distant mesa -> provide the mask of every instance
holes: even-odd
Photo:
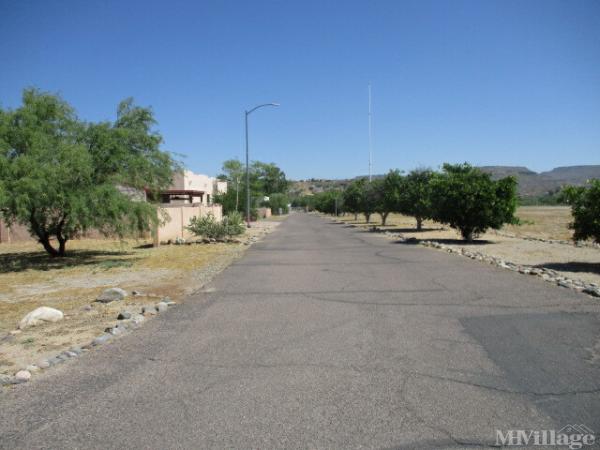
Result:
[[[485,166],[479,167],[484,171],[491,174],[493,178],[500,178],[511,175],[516,177],[519,183],[519,194],[524,197],[544,195],[545,194],[558,191],[563,185],[583,185],[588,180],[592,178],[600,178],[600,165],[581,165],[579,166],[572,166],[558,167],[546,172],[537,173],[525,167],[513,166]]]

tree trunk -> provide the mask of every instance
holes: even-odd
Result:
[[[387,218],[389,214],[389,212],[384,212],[386,213],[380,213],[381,217],[381,225],[384,226],[386,225]]]
[[[470,242],[473,241],[474,237],[474,231],[471,229],[466,228],[460,230],[462,235],[463,239]]]
[[[56,232],[56,236],[59,243],[59,247],[57,256],[64,256],[65,254],[65,250],[67,239],[63,234],[62,232],[65,222],[65,218],[63,217],[59,223]]]
[[[418,216],[416,217],[417,227],[417,231],[421,231],[422,229],[422,220],[424,220],[420,217]]]
[[[41,236],[39,236],[39,242],[41,243],[48,254],[53,257],[59,256],[63,256],[59,254],[59,250],[57,250],[52,246],[50,242],[49,235],[45,234]],[[63,254],[64,252],[64,247],[63,249]]]
[[[62,236],[63,235],[57,234],[57,238],[59,243],[59,248],[56,256],[63,256],[65,255],[66,245],[67,239]]]
[[[358,213],[355,213],[354,216],[354,220],[357,221],[358,219]]]
[[[368,214],[365,213],[364,215],[365,215],[367,225],[370,221],[370,216],[372,215]]]

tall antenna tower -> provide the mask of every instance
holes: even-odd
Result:
[[[369,182],[373,181],[372,180],[372,117],[371,94],[371,83],[369,83],[368,88],[368,126],[369,148]]]

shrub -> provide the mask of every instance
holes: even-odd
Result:
[[[208,213],[206,216],[200,217],[193,217],[187,227],[195,236],[202,236],[206,238],[219,239],[228,236],[238,235],[243,233],[245,228],[243,224],[242,215],[236,212],[232,212],[220,221],[217,220],[212,213]]]
[[[225,233],[227,236],[231,236],[243,234],[245,230],[245,224],[242,216],[239,212],[233,211],[223,218],[222,223],[225,229]]]
[[[591,238],[596,242],[600,242],[600,179],[594,179],[589,182],[589,186],[585,187],[581,186],[569,186],[563,189],[562,198],[571,206],[572,214],[574,221],[570,224],[570,228],[574,230],[573,240],[583,240]]]

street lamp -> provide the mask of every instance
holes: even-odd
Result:
[[[245,131],[246,153],[246,188],[247,192],[246,205],[246,215],[247,227],[250,228],[250,202],[249,163],[248,123],[248,117],[251,113],[260,108],[268,106],[272,106],[276,107],[281,106],[277,103],[265,103],[267,104],[262,104],[255,107],[250,110],[245,110]]]

